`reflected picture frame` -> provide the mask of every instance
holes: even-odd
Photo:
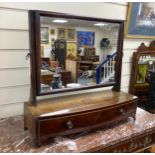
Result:
[[[139,84],[145,83],[146,81],[147,68],[147,64],[145,63],[143,64],[138,64],[138,70],[137,79],[136,83]]]
[[[67,40],[70,41],[76,41],[76,30],[74,29],[68,29],[67,32]]]
[[[130,2],[128,6],[127,19],[125,30],[125,37],[128,38],[140,38],[151,39],[155,38],[155,13],[152,12],[155,12],[155,5],[152,5],[152,2]]]
[[[42,27],[40,28],[40,32],[41,38],[40,36],[41,40],[41,43],[44,44],[49,44],[49,28],[47,27]]]
[[[95,42],[95,32],[89,31],[77,31],[77,38],[78,46],[81,47],[87,46],[92,47],[94,46]]]
[[[50,35],[55,35],[55,32],[56,30],[52,28],[51,30],[50,28]]]
[[[57,35],[58,39],[66,39],[66,29],[64,28],[58,28],[58,37]]]
[[[77,43],[75,42],[68,42],[67,45],[67,59],[74,60],[78,59],[77,58]]]

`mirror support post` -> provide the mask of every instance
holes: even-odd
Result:
[[[36,19],[35,18],[35,12],[33,11],[29,11],[29,36],[30,54],[31,52],[30,61],[30,65],[31,63],[30,67],[31,81],[30,96],[30,101],[32,105],[36,105],[36,99],[37,93],[36,80],[37,76],[36,75],[36,55],[35,53],[36,49],[35,42],[36,38],[34,37],[36,37],[35,24]]]
[[[124,22],[121,22],[119,29],[117,44],[118,45],[117,48],[117,53],[116,57],[117,61],[116,62],[116,66],[114,67],[116,67],[115,71],[116,69],[115,75],[116,79],[116,83],[114,87],[113,86],[113,90],[118,91],[120,91],[121,87],[121,77],[122,63],[123,51],[123,47],[124,31]]]

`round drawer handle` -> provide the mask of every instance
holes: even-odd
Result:
[[[125,114],[125,110],[122,108],[121,107],[120,112],[121,114]]]
[[[72,122],[73,121],[68,121],[66,124],[66,125],[68,129],[72,129],[74,126]]]

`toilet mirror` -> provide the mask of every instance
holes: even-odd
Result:
[[[35,95],[41,95],[59,93],[70,91],[82,90],[108,86],[114,86],[115,89],[119,90],[120,84],[121,65],[122,55],[123,29],[124,21],[114,20],[77,16],[65,14],[48,12],[40,11],[29,11],[30,23],[31,52],[32,56],[31,55],[32,73],[32,82],[35,89]]]

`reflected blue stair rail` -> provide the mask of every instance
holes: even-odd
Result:
[[[108,55],[106,59],[104,60],[97,66],[96,71],[96,84],[100,84],[101,80],[101,67],[109,61],[114,57],[116,56],[116,52],[111,55]]]

